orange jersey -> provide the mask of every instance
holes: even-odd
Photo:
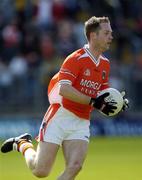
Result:
[[[84,46],[84,47],[76,51],[67,57],[63,63],[60,70],[51,80],[49,84],[48,91],[48,95],[50,104],[53,104],[58,103],[81,118],[86,119],[90,119],[90,112],[92,111],[92,107],[90,105],[86,105],[74,102],[59,95],[59,84],[64,83],[72,85],[75,88],[82,93],[91,97],[95,98],[98,92],[101,90],[109,87],[108,81],[110,69],[110,64],[108,59],[101,55],[98,59],[98,60],[95,59],[89,50],[87,46]]]

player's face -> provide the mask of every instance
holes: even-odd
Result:
[[[111,23],[101,23],[100,25],[101,29],[96,33],[96,37],[94,41],[95,46],[97,46],[97,48],[98,48],[103,52],[109,49],[111,43],[113,38],[112,35],[112,30],[110,24]]]

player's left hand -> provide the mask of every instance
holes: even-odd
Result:
[[[126,97],[125,99],[126,92],[124,91],[122,91],[121,94],[123,98],[123,104],[122,111],[124,111],[129,108],[129,101]]]

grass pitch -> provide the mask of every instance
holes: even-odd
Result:
[[[130,138],[126,137],[116,138],[100,138],[92,138],[90,142],[89,150],[87,158],[84,165],[83,169],[75,180],[142,180],[142,137],[137,138],[132,137]],[[10,152],[12,153],[4,154],[0,153],[0,180],[36,180],[39,178],[34,177],[28,169],[25,164],[24,159],[20,153],[14,152]],[[56,180],[57,176],[63,171],[64,167],[64,162],[61,150],[59,153],[51,174],[48,178],[44,179],[52,180]]]

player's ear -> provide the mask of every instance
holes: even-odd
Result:
[[[95,40],[97,36],[96,32],[91,32],[90,35],[90,39],[94,39]]]

